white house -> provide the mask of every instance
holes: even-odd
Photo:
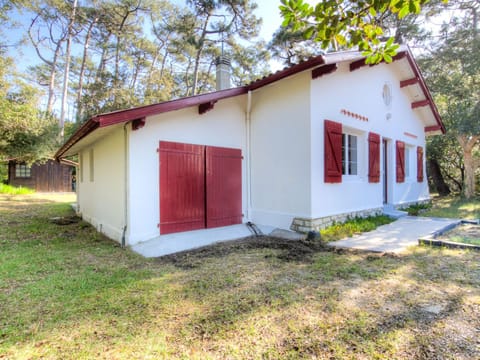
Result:
[[[303,232],[323,227],[336,220],[382,212],[385,204],[396,206],[427,200],[429,195],[425,172],[425,136],[446,131],[410,50],[403,47],[391,62],[368,66],[359,52],[348,52],[325,54],[285,69],[245,86],[95,116],[86,122],[57,152],[56,158],[60,159],[78,154],[80,163],[77,178],[78,210],[82,217],[108,236],[129,246],[167,234],[250,222]]]

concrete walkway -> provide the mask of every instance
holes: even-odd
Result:
[[[410,246],[418,245],[418,239],[443,229],[448,226],[452,226],[461,222],[461,220],[455,219],[435,218],[421,217],[405,216],[389,224],[378,227],[376,230],[346,239],[329,243],[328,245],[337,248],[350,248],[378,252],[389,252],[398,253],[403,251]]]
[[[253,234],[245,224],[239,224],[230,226],[223,227],[182,232],[164,235],[158,237],[132,246],[131,249],[135,252],[140,254],[145,257],[158,257],[178,252],[206,246],[217,242],[233,240],[243,238]],[[265,234],[269,234],[275,229],[272,227],[258,225],[258,228]]]

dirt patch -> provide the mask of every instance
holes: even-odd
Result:
[[[314,253],[321,251],[334,251],[327,247],[320,241],[285,240],[281,238],[266,236],[250,236],[242,239],[226,242],[222,242],[199,248],[168,255],[157,258],[158,263],[169,263],[181,268],[194,268],[200,265],[204,259],[209,258],[226,256],[237,251],[259,249],[269,249],[282,250],[276,255],[280,260],[291,261],[309,261]]]
[[[54,217],[49,219],[50,221],[51,222],[58,225],[68,225],[77,223],[81,221],[81,218],[75,215],[70,215],[72,216]]]

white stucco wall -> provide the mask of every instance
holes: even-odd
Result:
[[[251,132],[251,169],[252,199],[251,208],[252,220],[257,223],[288,229],[294,217],[310,215],[310,138],[309,134],[310,126],[310,72],[305,72],[267,86],[252,93]]]
[[[161,140],[203,145],[207,145],[242,149],[242,154],[245,155],[245,125],[246,95],[218,101],[213,109],[203,115],[199,115],[197,106],[153,116],[147,117],[145,126],[137,131],[129,131],[129,199],[129,224],[127,232],[127,244],[132,245],[156,237],[160,235],[158,225],[160,217],[159,200],[159,156],[157,149]],[[246,206],[245,171],[245,159],[243,165],[243,187],[242,194],[243,210]]]
[[[417,183],[416,174],[416,146],[421,146],[425,148],[424,127],[411,107],[411,101],[400,87],[400,80],[393,71],[395,64],[382,64],[372,67],[366,66],[352,72],[349,71],[348,64],[342,64],[336,72],[311,81],[312,120],[311,125],[312,173],[312,219],[325,216],[381,207],[383,203],[383,169],[380,183],[368,183],[368,132],[373,131],[389,141],[388,146],[388,203],[396,205],[429,198],[426,176],[423,183]],[[343,130],[348,129],[359,134],[359,171],[356,177],[343,177],[341,184],[324,183],[324,119],[335,121],[343,124]],[[411,163],[411,176],[402,184],[395,183],[395,140],[400,140],[415,147]],[[389,107],[384,104],[382,96],[384,83],[390,84],[392,91],[392,102]],[[369,121],[363,121],[341,113],[342,109],[367,117]],[[405,132],[416,137],[408,136]]]
[[[425,148],[424,127],[411,107],[411,101],[400,87],[394,64],[366,67],[350,72],[347,64],[341,64],[336,72],[311,80],[311,71],[303,72],[251,92],[251,114],[250,128],[246,124],[247,94],[218,101],[212,110],[199,116],[197,106],[148,117],[144,127],[134,131],[127,124],[126,151],[123,125],[113,129],[109,134],[82,149],[83,182],[78,175],[78,195],[79,209],[85,219],[114,240],[121,241],[123,229],[126,224],[126,244],[131,245],[160,236],[158,225],[160,217],[159,194],[159,155],[157,151],[160,141],[170,141],[241,149],[244,157],[242,172],[242,207],[245,221],[250,220],[258,224],[288,229],[294,218],[312,219],[381,207],[383,203],[383,183],[368,183],[368,132],[375,132],[388,141],[388,173],[389,203],[396,205],[429,198],[425,173],[423,183],[418,183],[416,177],[416,146]],[[344,178],[341,184],[324,183],[324,119],[342,123],[344,129],[356,134],[359,140],[359,176]],[[400,140],[412,147],[410,176],[402,185],[395,182],[395,140]],[[391,85],[393,101],[390,106],[384,105],[382,92],[385,82]],[[94,151],[94,180],[90,181],[90,149]],[[363,121],[344,114],[342,109],[369,118]],[[251,191],[250,203],[247,194],[248,187]],[[248,138],[252,147],[247,152]]]
[[[124,171],[125,167],[124,154],[124,140],[123,129],[119,128],[103,138],[87,147],[80,152],[79,157],[81,157],[81,168],[77,177],[77,186],[79,211],[84,219],[89,222],[100,231],[116,241],[120,242],[122,237],[123,228],[125,224],[124,208],[125,200],[125,180]],[[93,149],[93,178],[91,178],[91,157],[90,153]],[[83,176],[80,174],[83,170]]]

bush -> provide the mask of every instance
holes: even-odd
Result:
[[[26,187],[15,187],[13,186],[0,183],[0,194],[18,195],[27,194],[31,194],[35,192],[34,190]]]
[[[408,215],[413,216],[418,216],[420,213],[425,211],[431,208],[431,204],[429,203],[421,203],[417,204],[414,204],[402,210],[407,211]]]
[[[380,215],[378,216],[371,216],[364,218],[357,217],[346,221],[345,223],[335,224],[335,223],[329,227],[325,229],[320,231],[321,236],[323,241],[329,242],[353,236],[352,235],[371,231],[375,229],[379,226],[384,225],[390,223],[395,220],[385,215]]]

